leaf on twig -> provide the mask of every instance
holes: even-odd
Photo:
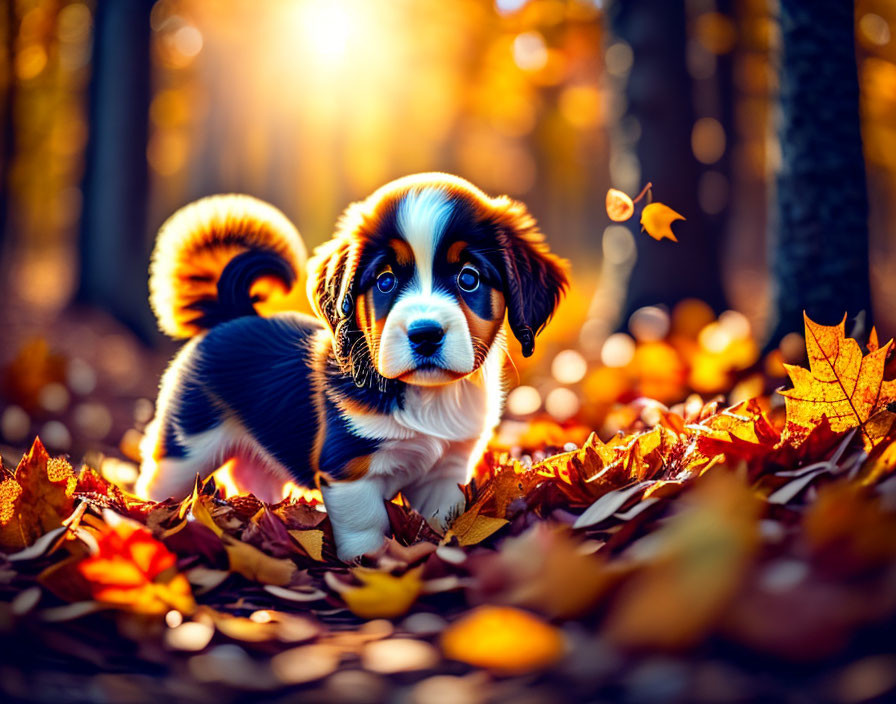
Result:
[[[634,205],[632,199],[625,193],[617,189],[610,188],[607,192],[606,199],[606,210],[609,218],[615,222],[624,222],[631,218],[634,212]]]
[[[659,241],[665,237],[677,243],[677,239],[671,228],[671,224],[677,220],[685,220],[684,216],[662,203],[658,202],[647,204],[642,212],[640,223],[643,229],[653,238]]]

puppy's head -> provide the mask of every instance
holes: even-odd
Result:
[[[526,357],[533,353],[535,336],[549,320],[567,284],[564,262],[550,253],[539,230],[524,205],[505,196],[490,198],[466,180],[444,174],[432,173],[406,177],[385,185],[364,201],[351,205],[340,220],[335,237],[319,248],[310,262],[309,297],[316,311],[333,332],[337,359],[360,385],[379,377],[421,385],[439,385],[464,377],[479,368],[497,336],[505,315]]]

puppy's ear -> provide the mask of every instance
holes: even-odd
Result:
[[[337,237],[328,241],[316,249],[308,264],[307,295],[314,311],[320,320],[328,326],[333,336],[335,353],[340,364],[349,365],[348,353],[351,348],[354,316],[354,304],[352,286],[357,258],[356,248],[349,238]]]
[[[549,321],[568,285],[567,273],[569,263],[551,253],[534,219],[522,203],[503,197],[495,200],[495,219],[497,244],[501,259],[499,263],[508,311],[508,322],[513,333],[520,343],[524,357],[533,353],[536,336]]]

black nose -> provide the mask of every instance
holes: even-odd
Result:
[[[440,324],[431,320],[423,320],[412,323],[408,329],[408,338],[414,352],[419,355],[428,357],[434,355],[440,348],[444,335],[444,330]]]

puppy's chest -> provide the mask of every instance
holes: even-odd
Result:
[[[371,472],[376,473],[391,473],[398,469],[411,473],[425,472],[449,454],[460,450],[481,436],[487,423],[486,391],[479,386],[466,381],[445,388],[410,387],[407,391],[401,408],[390,414],[350,414],[347,419],[353,431],[362,436],[379,441],[379,445],[371,460]]]

